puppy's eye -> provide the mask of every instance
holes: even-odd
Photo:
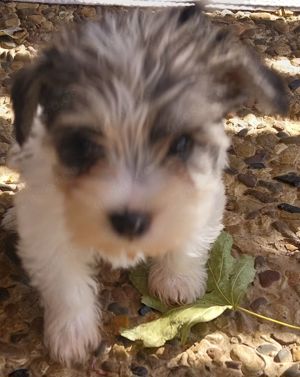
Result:
[[[171,156],[176,156],[183,160],[187,160],[193,150],[194,142],[191,136],[187,134],[183,134],[176,138],[172,143],[169,150],[168,155]]]
[[[92,140],[90,136],[83,134],[80,132],[72,132],[71,134],[63,136],[59,141],[57,148],[58,154],[63,164],[72,169],[78,174],[84,172],[100,159],[104,157],[104,151],[102,147]]]

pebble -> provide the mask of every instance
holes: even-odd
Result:
[[[257,269],[261,267],[265,266],[266,262],[266,261],[265,257],[264,257],[260,255],[258,256],[256,256],[254,261],[254,265],[255,269]]]
[[[260,297],[256,299],[250,304],[250,308],[254,311],[257,311],[260,307],[266,305],[268,302],[266,298],[264,297]]]
[[[296,79],[292,81],[288,84],[288,85],[291,90],[295,90],[300,87],[300,79]]]
[[[282,140],[283,143],[288,145],[290,144],[294,144],[299,146],[300,144],[300,136],[289,136],[285,138],[283,139],[285,140]]]
[[[80,12],[81,15],[88,18],[92,18],[96,17],[97,13],[96,14],[96,9],[93,7],[88,7],[86,6],[82,8]]]
[[[132,373],[136,376],[139,376],[144,377],[148,376],[148,371],[145,367],[141,366],[132,366],[131,369]]]
[[[287,174],[274,177],[274,179],[298,188],[300,187],[300,176],[295,173],[292,172]]]
[[[295,362],[299,362],[300,360],[300,346],[296,346],[292,348],[292,353],[293,361]]]
[[[300,340],[299,336],[291,332],[279,332],[279,331],[271,334],[272,337],[278,342],[283,345],[287,345],[292,344],[296,342],[299,342]]]
[[[108,304],[107,310],[115,314],[116,315],[127,315],[128,313],[128,308],[126,308],[122,306],[115,302]]]
[[[255,187],[257,180],[255,176],[250,173],[248,174],[239,173],[237,177],[240,182],[244,184],[248,187]]]
[[[261,162],[255,162],[251,163],[248,163],[248,166],[253,169],[257,169],[257,170],[266,168],[266,167],[265,163]]]
[[[237,134],[237,136],[242,138],[246,136],[247,136],[248,132],[248,129],[246,128],[244,128],[240,130]]]
[[[9,374],[8,373],[8,377],[29,377],[30,375],[28,369],[24,368],[20,368],[22,369],[18,369],[14,371]]]
[[[223,351],[219,348],[215,347],[211,347],[206,350],[207,355],[213,360],[217,361],[220,360],[223,354]]]
[[[277,271],[269,270],[265,270],[267,271],[260,272],[258,275],[259,280],[262,287],[266,288],[270,286],[275,282],[279,280],[281,276],[279,272]]]
[[[152,312],[152,308],[149,307],[145,305],[144,305],[138,310],[138,314],[142,316],[144,316],[150,312]]]
[[[290,367],[286,370],[284,372],[280,377],[300,377],[300,367],[299,369],[300,364],[298,364]]]
[[[265,366],[265,364],[263,360],[259,357],[253,349],[247,346],[239,344],[237,344],[232,346],[231,355],[232,359],[240,361],[242,364],[241,368],[244,373],[245,374],[249,373],[253,374],[258,372],[262,372]]]
[[[285,212],[294,213],[300,213],[300,207],[296,206],[286,203],[280,203],[278,206],[279,209],[285,211]]]
[[[257,184],[259,185],[257,186],[263,187],[267,189],[271,192],[275,194],[278,193],[282,192],[282,190],[283,188],[281,183],[279,182],[275,182],[263,180],[258,180]]]
[[[105,371],[110,372],[117,372],[119,369],[118,363],[116,361],[110,360],[106,360],[101,364],[101,368]]]
[[[275,362],[284,363],[291,362],[293,361],[292,356],[292,355],[289,349],[285,348],[281,349],[276,355],[274,359]]]
[[[279,346],[276,345],[271,343],[265,343],[267,344],[263,344],[257,347],[257,352],[261,353],[261,354],[274,357],[278,352],[279,350]]]
[[[283,139],[290,136],[290,135],[283,131],[279,131],[276,135],[278,138]]]
[[[276,200],[273,195],[270,194],[266,192],[259,191],[259,190],[252,189],[248,189],[243,193],[246,195],[250,195],[262,202],[265,203],[272,203]]]
[[[258,150],[254,155],[244,160],[247,165],[252,166],[254,164],[259,164],[264,163],[266,156],[266,152],[262,150]]]
[[[242,364],[240,363],[242,362],[234,361],[225,361],[225,364],[227,368],[232,369],[238,370],[240,369]]]
[[[234,168],[230,167],[226,167],[224,170],[224,172],[230,175],[236,175],[238,172],[238,170]]]

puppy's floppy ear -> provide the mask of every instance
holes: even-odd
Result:
[[[21,145],[24,143],[30,132],[34,116],[36,112],[39,100],[39,96],[42,84],[40,67],[37,63],[22,69],[16,74],[13,84],[11,92],[12,103],[14,112],[14,128],[17,142]]]
[[[267,114],[272,113],[286,114],[288,110],[288,101],[286,88],[284,83],[280,76],[263,64],[255,53],[246,48],[226,31],[219,30],[215,36],[215,43],[222,46],[216,47],[214,57],[212,53],[212,62],[210,69],[214,84],[216,87],[220,103],[224,105],[224,113],[231,111],[245,102],[250,98],[254,98],[263,112]]]

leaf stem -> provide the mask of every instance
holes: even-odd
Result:
[[[238,306],[235,308],[246,313],[253,316],[269,321],[283,326],[298,330],[300,330],[300,326],[292,325],[275,319],[261,315],[257,313],[244,308],[239,306]]]

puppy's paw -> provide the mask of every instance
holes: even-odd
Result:
[[[52,320],[47,319],[47,314],[45,317],[45,341],[46,345],[49,349],[52,358],[67,366],[83,362],[87,359],[89,352],[95,350],[99,344],[101,339],[99,329],[99,319],[95,313],[87,313],[87,310],[79,313],[72,319],[61,318],[52,316]]]
[[[182,272],[175,273],[159,265],[155,265],[150,269],[149,280],[149,289],[151,294],[158,297],[160,300],[168,305],[179,305],[192,303],[198,298],[200,298],[204,295],[206,290],[207,274],[205,269],[200,269],[196,272],[186,273]]]

